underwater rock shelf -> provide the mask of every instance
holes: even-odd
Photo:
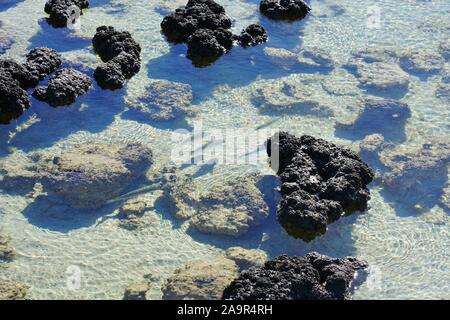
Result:
[[[344,214],[349,214],[355,211],[365,211],[370,197],[367,186],[373,179],[374,175],[371,169],[354,152],[335,145],[324,140],[306,136],[298,138],[286,132],[278,132],[265,143],[272,167],[280,177],[282,183],[280,191],[282,195],[278,210],[278,219],[280,223],[290,235],[308,241],[325,232],[328,224],[337,220]],[[279,154],[278,158],[274,155]]]
[[[187,56],[192,61],[195,66],[200,67],[207,66],[232,49],[234,43],[237,42],[244,46],[253,46],[267,41],[268,36],[265,30],[262,26],[256,24],[252,24],[242,31],[241,35],[234,35],[230,30],[232,24],[231,20],[226,14],[224,8],[213,0],[189,0],[186,6],[178,9],[164,18],[161,24],[161,28],[168,41],[174,43],[186,43],[188,47]]]
[[[141,49],[140,45],[135,41],[130,33],[126,31],[117,31],[111,26],[102,26],[97,28],[96,33],[92,41],[95,51],[105,63],[94,70],[94,78],[102,89],[116,90],[123,87],[126,80],[130,79],[140,71],[141,65],[141,61],[140,57]]]
[[[222,299],[233,300],[334,300],[351,299],[349,289],[355,277],[356,272],[366,269],[369,265],[364,261],[354,257],[348,257],[341,259],[333,258],[313,252],[308,254],[304,257],[282,255],[265,263],[263,268],[253,268],[245,271],[224,290]]]

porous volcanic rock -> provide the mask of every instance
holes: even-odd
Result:
[[[106,64],[100,65],[94,72],[94,78],[102,89],[116,90],[123,87],[126,80],[131,78],[139,72],[141,67],[141,61],[140,56],[141,48],[139,44],[135,41],[130,33],[126,31],[118,31],[110,26],[102,26],[97,28],[96,33],[92,40],[93,45],[95,50]]]
[[[214,30],[208,29],[198,29],[188,38],[187,45],[188,45],[187,56],[196,66],[207,66],[216,60],[228,50],[232,45],[232,39],[231,41],[232,34],[230,31],[223,29]],[[224,45],[230,45],[228,49]],[[224,42],[220,40],[225,40]]]
[[[26,299],[27,292],[29,288],[30,287],[21,283],[10,280],[1,280],[0,278],[0,300],[22,300]]]
[[[92,81],[90,77],[74,69],[61,69],[55,73],[55,74],[45,87],[39,87],[33,92],[33,96],[39,100],[45,102],[54,107],[69,105],[75,102],[77,97],[85,94],[92,85]]]
[[[245,271],[224,290],[222,299],[235,300],[334,300],[351,299],[350,288],[358,271],[362,271],[368,267],[366,262],[354,257],[348,257],[340,259],[326,256],[313,252],[303,257],[282,255],[265,263],[263,268],[255,268]]]
[[[233,260],[218,256],[204,260],[190,262],[175,271],[174,275],[167,280],[162,289],[163,293],[163,299],[168,300],[217,300],[221,298],[224,290],[239,274],[239,268]]]
[[[45,5],[44,10],[49,16],[48,20],[51,25],[55,27],[66,27],[76,16],[77,11],[82,15],[82,10],[89,7],[89,0],[48,0]],[[77,9],[74,8],[77,7]]]
[[[290,235],[308,241],[325,232],[328,223],[334,222],[341,217],[344,213],[349,214],[355,211],[365,211],[370,197],[367,186],[373,179],[373,172],[360,158],[356,153],[323,140],[306,135],[298,138],[286,132],[280,132],[268,139],[266,146],[271,165],[280,177],[282,184],[280,189],[282,196],[278,210],[278,220]]]
[[[125,145],[93,142],[78,145],[64,150],[59,154],[51,152],[45,152],[35,155],[18,168],[13,166],[3,166],[3,173],[2,188],[17,190],[25,185],[29,187],[38,182],[42,184],[44,191],[62,196],[70,206],[81,208],[99,208],[109,200],[119,196],[134,180],[143,175],[152,163],[152,152],[139,144],[129,144]]]
[[[239,42],[244,46],[253,46],[266,42],[268,39],[268,35],[266,31],[261,25],[257,24],[252,24],[242,31],[240,36],[239,37]]]
[[[260,9],[261,13],[271,19],[278,20],[285,20],[292,21],[302,19],[312,10],[303,0],[262,0],[260,3]]]
[[[178,118],[192,115],[195,112],[191,105],[193,100],[193,94],[191,85],[163,80],[155,80],[146,86],[144,95],[132,100],[127,100],[127,103],[130,107],[139,111],[146,115],[151,119],[157,121],[173,120]]]
[[[30,100],[28,95],[26,91],[21,88],[19,82],[11,77],[10,74],[1,72],[0,75],[0,124],[9,124],[11,120],[16,118],[23,114],[26,109],[30,107]]]

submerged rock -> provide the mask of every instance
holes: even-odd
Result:
[[[235,262],[229,259],[220,256],[214,258],[187,263],[184,267],[177,269],[172,277],[168,279],[162,289],[163,293],[163,299],[168,300],[217,300],[221,298],[224,290],[238,275],[238,267]]]
[[[317,47],[303,47],[297,52],[292,51],[282,48],[278,48],[266,47],[264,50],[265,55],[268,57],[271,62],[284,68],[288,69],[293,67],[303,69],[307,68],[320,70],[323,69],[332,69],[335,64],[330,54],[325,50],[321,48]]]
[[[365,136],[365,135],[375,133],[382,133],[386,137],[395,136],[398,130],[403,130],[406,121],[411,115],[411,110],[407,104],[397,100],[374,98],[376,97],[367,97],[364,102],[364,107],[362,111],[352,122],[346,123],[338,123],[337,127],[342,129],[354,131],[357,134]]]
[[[268,38],[268,35],[266,31],[261,25],[257,24],[252,24],[243,30],[239,38],[239,42],[244,46],[253,46],[266,42]]]
[[[435,93],[438,98],[445,100],[450,101],[450,71],[448,70],[447,70],[443,72],[442,81],[438,86]]]
[[[239,236],[245,233],[251,228],[258,225],[267,218],[269,211],[268,207],[261,192],[256,186],[256,182],[257,178],[245,176],[228,183],[222,186],[216,185],[210,187],[208,191],[201,191],[192,178],[179,174],[168,174],[163,182],[162,189],[164,192],[164,198],[170,209],[174,212],[177,217],[184,219],[189,219],[190,226],[198,231],[206,233],[221,234],[232,236]]]
[[[407,49],[400,57],[400,65],[402,69],[410,73],[429,74],[435,74],[440,72],[443,66],[444,62],[443,58],[438,54],[428,51],[423,51],[412,49]]]
[[[8,37],[0,35],[0,55],[3,54],[8,50],[9,50],[14,43],[14,42],[15,41]]]
[[[13,260],[16,254],[15,250],[11,247],[9,243],[11,239],[9,236],[4,233],[3,228],[0,227],[0,262],[9,262]]]
[[[123,145],[100,143],[87,143],[64,150],[60,154],[46,153],[38,154],[21,168],[3,167],[4,176],[2,182],[4,188],[16,190],[24,184],[31,187],[37,182],[41,183],[45,192],[52,192],[65,198],[70,205],[80,208],[99,208],[109,200],[117,197],[138,177],[144,175],[152,162],[152,155],[150,150],[138,144],[131,144]]]
[[[225,256],[229,259],[233,260],[237,264],[241,271],[248,269],[252,267],[262,267],[268,259],[267,255],[264,251],[257,249],[245,249],[241,247],[231,247],[225,251]]]
[[[128,230],[135,230],[140,229],[148,225],[149,221],[144,216],[147,210],[153,207],[153,204],[145,200],[141,199],[135,199],[133,198],[126,201],[119,209],[117,213],[120,219],[118,225],[122,228]]]
[[[354,257],[348,257],[340,259],[326,256],[314,252],[308,254],[304,257],[282,255],[265,263],[264,268],[256,268],[245,271],[225,289],[222,298],[232,300],[334,300],[351,299],[350,288],[357,272],[369,267],[366,262]]]
[[[152,285],[150,281],[145,281],[143,282],[131,284],[125,289],[124,293],[123,300],[147,300],[147,292],[151,290],[152,289]]]
[[[379,161],[379,155],[381,151],[385,148],[386,144],[383,135],[379,134],[372,134],[365,137],[359,144],[359,151],[358,153],[364,161],[371,163]]]
[[[22,300],[26,299],[27,292],[29,288],[29,286],[14,281],[8,280],[1,280],[0,278],[0,300]]]
[[[260,3],[260,11],[266,16],[271,19],[280,20],[287,20],[292,21],[302,19],[312,10],[303,0],[262,0]]]
[[[450,59],[450,40],[447,40],[447,41],[441,44],[440,44],[439,48],[439,52],[446,61],[449,61]]]
[[[11,77],[8,73],[3,73],[3,71],[0,75],[0,124],[9,124],[11,120],[16,118],[23,114],[26,109],[30,107],[30,100],[28,95],[26,91],[21,88],[19,82]]]
[[[33,92],[33,96],[39,100],[45,102],[54,107],[69,105],[75,102],[77,97],[85,94],[93,84],[90,77],[74,69],[61,69],[55,73],[54,77],[50,80],[47,86],[38,88]]]
[[[50,15],[48,19],[49,23],[55,27],[66,27],[70,23],[76,18],[77,13],[82,14],[82,10],[89,7],[89,0],[48,0],[45,5],[44,9],[46,13]]]
[[[125,31],[116,31],[113,27],[102,26],[97,28],[96,33],[92,41],[95,50],[106,64],[97,67],[94,73],[94,78],[102,89],[116,90],[123,87],[126,80],[131,78],[139,72],[141,67],[141,61],[140,57],[141,47],[133,38],[129,32]]]
[[[367,186],[373,179],[373,172],[360,158],[356,153],[323,140],[308,136],[296,137],[285,132],[281,132],[276,134],[267,141],[267,151],[272,167],[280,177],[282,183],[281,190],[282,197],[278,210],[278,220],[290,235],[308,241],[325,232],[327,225],[339,219],[344,213],[349,214],[355,211],[365,211],[370,197]]]
[[[128,105],[137,110],[147,115],[153,120],[159,121],[164,120],[169,120],[192,115],[194,111],[191,106],[193,98],[193,93],[190,85],[164,80],[154,80],[145,89],[145,94],[134,100],[127,101]]]

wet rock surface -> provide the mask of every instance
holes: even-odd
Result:
[[[0,226],[0,262],[9,262],[13,260],[16,254],[15,250],[11,247],[9,243],[11,239],[4,231]]]
[[[264,268],[256,268],[245,271],[224,290],[222,299],[237,300],[334,300],[351,299],[350,289],[356,273],[368,267],[366,262],[354,257],[348,257],[340,259],[326,256],[314,252],[302,257],[282,255],[265,263]]]
[[[152,203],[145,199],[132,199],[134,198],[128,200],[119,208],[117,213],[119,220],[118,224],[121,228],[132,231],[133,230],[139,230],[147,226],[152,221],[146,218],[145,215],[146,211],[154,207]]]
[[[3,188],[16,191],[22,188],[33,186],[37,182],[41,183],[45,191],[53,193],[63,197],[71,206],[79,208],[98,208],[105,204],[107,200],[117,197],[138,177],[144,175],[152,162],[152,156],[151,151],[137,144],[122,145],[102,143],[87,143],[64,150],[59,154],[47,153],[36,154],[21,166],[3,166],[3,177],[2,184]]]
[[[188,219],[191,227],[203,233],[220,234],[232,236],[239,236],[245,233],[253,227],[258,225],[267,218],[269,211],[268,207],[261,192],[256,186],[257,178],[245,176],[223,185],[214,185],[207,191],[200,190],[192,178],[181,174],[168,174],[163,182],[162,189],[165,192],[163,198],[170,209],[177,217],[184,219]]]
[[[297,137],[285,132],[279,132],[267,141],[267,151],[272,167],[280,177],[282,183],[280,191],[282,196],[278,210],[278,220],[288,233],[294,237],[309,241],[326,232],[327,224],[338,220],[344,213],[349,214],[355,211],[365,211],[370,197],[367,186],[373,179],[373,172],[360,158],[356,153],[323,140],[307,136]]]
[[[238,267],[234,261],[223,257],[216,257],[200,261],[195,261],[188,263],[183,267],[176,270],[173,276],[167,280],[162,289],[163,293],[163,299],[168,300],[219,300],[222,296],[224,290],[234,279],[238,277]]]
[[[82,10],[89,7],[89,0],[48,0],[45,5],[44,10],[46,13],[50,15],[48,19],[49,23],[55,27],[65,27],[69,25],[67,24],[73,23],[73,20],[79,17],[78,14],[82,14]]]
[[[292,21],[302,19],[312,10],[304,1],[300,0],[262,0],[260,3],[260,9],[261,13],[271,19],[278,20],[285,20]]]
[[[400,57],[400,65],[402,69],[410,73],[415,74],[425,74],[429,75],[439,73],[443,66],[444,60],[439,54],[427,51],[423,51],[411,49],[407,49]]]
[[[409,106],[405,103],[397,100],[389,99],[382,99],[374,97],[366,97],[363,103],[364,105],[362,110],[353,121],[346,123],[339,122],[336,126],[340,129],[348,130],[355,134],[362,136],[374,133],[382,133],[387,138],[395,138],[399,129],[404,129],[405,123],[411,116],[411,111]]]
[[[62,69],[57,71],[53,77],[45,87],[38,88],[33,92],[33,96],[39,100],[45,102],[54,107],[69,105],[75,102],[78,97],[86,93],[92,85],[92,81],[90,77],[74,69]]]
[[[257,249],[247,249],[240,247],[232,247],[227,249],[225,253],[226,258],[233,260],[238,266],[241,271],[248,269],[252,267],[262,267],[268,259],[267,255],[264,251]]]
[[[26,299],[27,292],[29,288],[28,286],[21,283],[9,280],[1,280],[0,278],[0,300],[22,300]]]
[[[97,67],[94,73],[94,78],[102,89],[116,90],[122,88],[127,80],[130,79],[140,71],[141,65],[140,53],[141,49],[140,45],[135,41],[130,33],[126,31],[118,31],[110,26],[102,26],[97,28],[96,33],[92,41],[95,50],[100,57],[106,64]]]
[[[0,124],[9,124],[11,120],[16,118],[23,114],[26,109],[30,107],[30,100],[28,95],[26,91],[21,88],[19,82],[11,77],[8,73],[0,73]]]
[[[130,107],[139,111],[146,115],[153,120],[160,121],[170,120],[192,115],[195,111],[192,107],[193,94],[191,86],[187,84],[172,82],[165,80],[157,80],[151,82],[145,89],[145,93],[136,99],[127,101],[127,103]]]
[[[215,61],[232,48],[234,42],[239,42],[245,46],[252,46],[267,41],[267,34],[262,26],[254,24],[246,28],[240,36],[233,35],[230,29],[232,25],[231,19],[226,15],[225,10],[221,5],[212,0],[189,0],[185,6],[175,10],[175,11],[163,18],[161,25],[162,32],[169,42],[178,43],[186,43],[188,47],[187,56],[193,63],[196,67],[204,67],[209,65]]]
[[[152,289],[152,285],[150,281],[145,281],[143,282],[131,284],[125,289],[124,293],[123,300],[147,300],[147,292]]]

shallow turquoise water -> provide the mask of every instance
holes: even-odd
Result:
[[[356,138],[336,135],[335,121],[351,118],[359,107],[358,100],[366,94],[357,87],[355,77],[339,66],[348,60],[351,51],[377,46],[397,50],[407,47],[437,51],[439,45],[448,38],[450,30],[450,6],[448,1],[403,1],[385,0],[376,2],[381,14],[380,26],[369,28],[367,24],[367,7],[373,6],[373,1],[311,1],[313,14],[303,21],[290,24],[270,21],[259,15],[256,0],[219,0],[235,22],[233,28],[235,32],[258,20],[269,31],[270,39],[266,45],[248,49],[236,48],[208,68],[196,70],[184,56],[185,46],[170,46],[160,33],[159,25],[167,8],[174,9],[185,1],[171,1],[91,0],[91,7],[82,17],[80,30],[52,29],[43,19],[44,0],[25,0],[13,5],[0,5],[1,34],[7,34],[16,42],[2,57],[19,58],[32,47],[45,46],[54,48],[62,53],[66,61],[91,74],[98,61],[89,43],[97,27],[103,24],[130,31],[143,48],[143,67],[124,89],[116,92],[103,91],[96,87],[70,107],[54,109],[33,99],[31,108],[20,118],[0,128],[0,157],[7,160],[11,152],[29,153],[45,149],[59,149],[81,142],[94,139],[117,142],[140,142],[151,147],[155,156],[154,172],[170,162],[171,135],[174,129],[190,129],[200,120],[205,131],[215,128],[249,130],[278,118],[270,129],[282,128],[298,135],[309,134],[344,144],[351,144]],[[372,198],[368,212],[344,218],[330,226],[326,235],[308,243],[290,238],[272,218],[268,223],[242,238],[232,239],[186,233],[186,226],[170,216],[150,211],[151,224],[142,231],[132,233],[120,229],[112,219],[97,227],[92,226],[96,218],[114,212],[115,206],[107,206],[93,213],[82,212],[46,201],[35,202],[22,196],[0,193],[0,223],[12,238],[12,244],[19,254],[15,261],[0,270],[0,277],[18,280],[31,285],[30,298],[57,298],[76,299],[121,298],[126,285],[140,280],[144,274],[151,273],[163,280],[171,275],[175,269],[189,260],[207,258],[231,246],[260,247],[272,257],[280,253],[301,254],[314,250],[334,256],[357,255],[367,260],[372,267],[367,283],[356,290],[354,299],[405,298],[450,299],[449,215],[438,205],[420,214],[386,200],[378,184],[371,186]],[[412,148],[436,139],[449,138],[450,105],[433,94],[441,76],[437,75],[426,79],[411,76],[410,90],[401,100],[409,104],[413,113],[405,128],[404,149]],[[149,79],[164,79],[191,84],[194,92],[194,104],[198,112],[184,121],[159,123],[149,121],[130,112],[126,103],[141,94]],[[283,80],[303,81],[311,87],[317,100],[332,109],[334,116],[328,117],[259,112],[251,97],[256,88],[266,87]],[[262,58],[264,46],[292,49],[304,46],[315,46],[328,50],[338,66],[330,73],[288,72]],[[198,179],[207,185],[212,181],[219,182],[256,168],[243,165],[217,166],[213,172]],[[82,274],[82,286],[74,291],[67,286],[67,270],[72,266],[79,267]],[[337,96],[324,91],[323,83],[332,83],[354,91],[355,95]],[[265,164],[261,162],[255,167],[270,173]],[[160,298],[161,294],[155,289],[151,297]],[[144,197],[155,198],[158,193],[149,193]]]

